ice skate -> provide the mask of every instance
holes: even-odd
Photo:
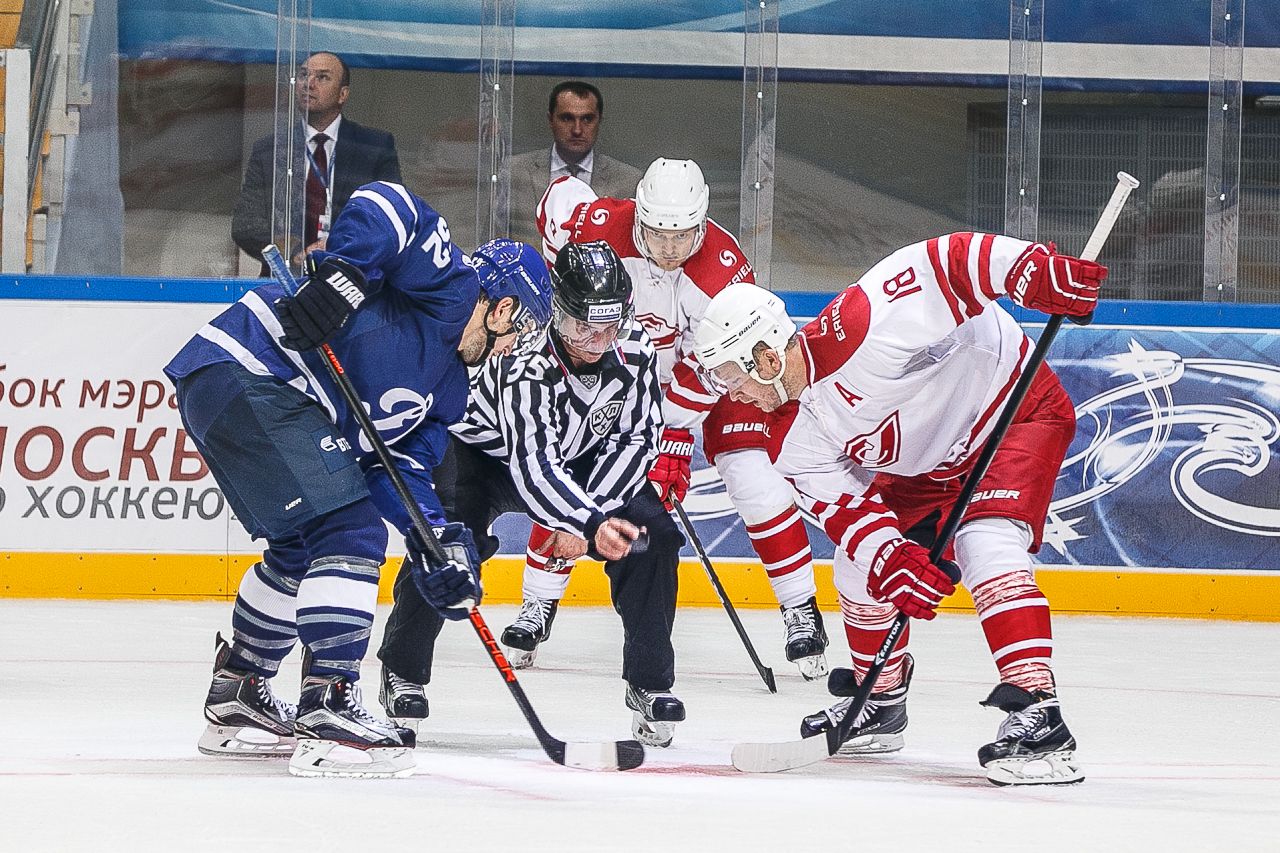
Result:
[[[979,763],[986,769],[988,780],[997,785],[1069,784],[1083,781],[1085,776],[1075,759],[1076,743],[1062,717],[1058,697],[1043,691],[1029,692],[1012,684],[1002,683],[980,704],[1005,711],[1008,715],[999,728],[996,740],[980,748],[978,755]]]
[[[384,664],[382,671],[379,700],[388,717],[393,723],[412,730],[416,733],[420,722],[429,716],[429,707],[423,686],[402,678],[392,672]]]
[[[290,773],[297,776],[324,776],[358,778],[401,778],[411,775],[415,766],[413,751],[416,742],[414,732],[373,716],[362,706],[359,686],[343,675],[309,675],[304,679],[296,726],[298,740],[289,765]]]
[[[204,714],[209,723],[198,742],[198,751],[210,755],[230,755],[248,757],[288,756],[295,748],[294,722],[296,717],[296,707],[275,697],[268,679],[256,673],[231,667],[229,663],[231,647],[219,633],[216,637],[214,673],[205,703]]]
[[[625,698],[626,706],[634,711],[632,728],[634,737],[646,746],[665,747],[670,745],[674,737],[675,723],[686,719],[685,705],[670,692],[647,690],[628,683]]]
[[[822,617],[814,596],[796,607],[781,607],[786,636],[786,658],[796,664],[805,680],[812,681],[828,674],[828,667],[825,655],[828,639]]]
[[[559,600],[531,597],[524,599],[516,620],[502,632],[501,641],[506,647],[506,656],[513,669],[522,669],[530,667],[535,660],[539,645],[549,639],[552,625],[558,608]]]
[[[871,693],[850,736],[841,746],[838,752],[842,755],[869,755],[900,751],[905,744],[904,734],[908,721],[905,702],[913,669],[913,659],[907,654],[902,684],[884,691]],[[851,695],[858,686],[852,670],[838,669],[832,672],[829,681],[829,688],[834,695],[850,696],[828,709],[805,717],[801,725],[801,737],[815,737],[839,725],[847,715],[853,700]]]

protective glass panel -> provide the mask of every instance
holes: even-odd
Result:
[[[1119,170],[1128,172],[1140,180],[1098,258],[1111,269],[1104,291],[1106,298],[1199,300],[1203,291],[1205,119],[1204,102],[1207,29],[1184,36],[1185,44],[1132,44],[1126,21],[1118,18],[1098,18],[1097,44],[1079,45],[1061,40],[1071,25],[1070,8],[1046,3],[1042,117],[1038,239],[1055,242],[1061,251],[1079,254],[1112,190]]]
[[[744,251],[755,267],[757,283],[767,287],[770,283],[772,254],[778,76],[779,0],[745,1],[743,99],[740,239]]]
[[[587,180],[596,196],[631,199],[646,168],[657,158],[692,159],[698,164],[710,189],[709,216],[736,236],[738,231],[741,160],[743,17],[740,6],[735,13],[701,21],[692,18],[714,4],[644,4],[621,10],[616,3],[580,8],[569,16],[551,6],[518,8],[515,42],[516,77],[512,146],[510,232],[512,238],[539,245],[535,210],[551,179],[568,173]],[[599,111],[596,97],[588,86],[600,91],[604,109]],[[557,93],[553,104],[552,93],[564,82],[573,85]]]

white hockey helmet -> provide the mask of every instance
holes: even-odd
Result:
[[[690,256],[700,249],[705,238],[709,191],[700,167],[692,160],[679,160],[659,158],[650,165],[637,186],[635,198],[636,212],[633,237],[637,247],[646,257],[654,261],[642,232],[643,227],[658,231],[681,231],[696,229]]]
[[[740,282],[725,288],[711,300],[703,319],[695,332],[694,351],[708,386],[723,394],[738,386],[747,377],[776,388],[783,403],[789,398],[781,384],[781,372],[773,379],[760,378],[753,350],[759,342],[777,352],[785,367],[785,350],[798,328],[788,314],[783,300],[775,294],[755,284]]]

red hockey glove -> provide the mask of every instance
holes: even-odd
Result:
[[[902,539],[884,545],[873,561],[867,584],[867,590],[874,599],[892,604],[908,617],[929,620],[934,619],[936,609],[942,599],[955,591],[955,585],[947,573],[929,560],[928,551],[916,543]]]
[[[1082,317],[1090,314],[1097,306],[1099,287],[1108,274],[1107,268],[1094,262],[1057,254],[1053,245],[1034,244],[1019,259],[1011,271],[1007,280],[1010,294],[1019,305],[1049,314]]]
[[[691,478],[691,459],[694,447],[694,441],[691,433],[686,429],[664,428],[659,444],[660,453],[647,478],[654,484],[663,503],[670,510],[672,498],[682,501],[687,493]]]

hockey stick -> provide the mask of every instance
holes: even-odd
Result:
[[[644,760],[644,747],[636,740],[608,742],[567,742],[554,738],[542,724],[477,606],[472,605],[468,615],[469,620],[547,756],[560,765],[592,770],[629,770],[640,766]],[[357,419],[362,431],[374,449],[430,558],[440,564],[449,560],[433,531],[403,480],[385,443],[379,434],[343,367],[331,348],[325,343],[319,346],[329,374],[339,388],[349,408]],[[263,256],[275,280],[291,295],[296,294],[298,287],[277,247],[270,245],[263,250]]]
[[[771,669],[763,664],[758,655],[718,577],[693,525],[680,501],[672,497],[671,502],[676,511],[687,536],[697,553],[708,576],[721,602],[758,673],[771,693],[777,693],[775,677]]]
[[[847,712],[840,724],[825,732],[825,737],[814,737],[782,743],[762,744],[738,744],[732,751],[732,765],[743,772],[775,772],[807,766],[835,754],[851,734],[878,677],[908,623],[908,617],[899,613],[888,630],[866,674],[859,683]],[[931,562],[937,563],[960,524],[968,504],[993,459],[1062,323],[1064,317],[1056,314],[1049,321],[970,472],[946,520],[929,552]],[[1138,185],[1138,181],[1123,171],[1117,174],[1117,184],[1080,257],[1092,261],[1097,257],[1131,191]],[[1085,324],[1091,319],[1091,315],[1080,319]]]

